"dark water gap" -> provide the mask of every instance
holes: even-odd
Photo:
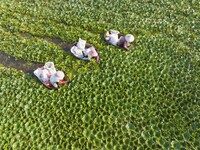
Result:
[[[1,51],[0,54],[0,63],[4,66],[8,68],[14,68],[18,70],[22,70],[23,72],[32,74],[34,70],[38,68],[43,66],[45,64],[33,62],[28,62],[24,60],[20,59],[16,59],[16,58],[12,56],[8,56],[5,52]]]
[[[43,66],[44,65],[43,63],[33,62],[28,62],[22,59],[16,59],[15,57],[7,55],[4,51],[0,51],[0,64],[1,64],[6,67],[10,68],[14,68],[18,70],[22,70],[23,72],[33,74],[33,71],[38,68]],[[49,42],[51,42],[62,48],[62,49],[70,54],[70,49],[73,44],[65,44],[61,39],[57,38],[42,37],[42,39],[47,40]],[[21,33],[20,35],[23,37],[28,38],[32,38],[33,36],[31,34],[27,33]]]
[[[60,48],[67,52],[70,52],[70,49],[73,44],[69,43],[65,43],[59,38],[52,38],[45,36],[39,37],[41,36],[33,36],[29,33],[21,33],[21,35],[20,33],[21,37],[28,38],[37,37],[41,39],[45,40],[49,42],[51,42],[55,44],[60,47],[62,47]]]

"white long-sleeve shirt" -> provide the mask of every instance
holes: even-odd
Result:
[[[118,34],[110,34],[109,37],[109,42],[114,45],[117,45],[118,41],[119,43]]]

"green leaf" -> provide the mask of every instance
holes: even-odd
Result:
[[[190,139],[190,135],[188,131],[183,135],[185,141],[188,141]]]
[[[88,122],[90,121],[90,118],[87,114],[83,116],[82,121],[87,123]]]
[[[91,133],[91,131],[87,129],[86,128],[83,132],[83,134],[85,137],[89,137],[89,136]]]
[[[143,131],[142,134],[141,134],[144,139],[149,139],[150,137],[149,133],[147,132],[149,131]]]
[[[181,146],[179,142],[177,141],[173,141],[171,142],[172,148],[173,148],[177,150],[181,149]]]

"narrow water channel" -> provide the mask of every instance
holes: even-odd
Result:
[[[43,64],[41,63],[32,62],[28,62],[24,60],[18,59],[13,58],[15,57],[9,56],[5,53],[6,52],[0,51],[0,64],[1,64],[6,67],[10,68],[14,68],[18,70],[21,70],[26,73],[30,73],[32,74],[34,70],[38,68],[43,66]]]
[[[6,67],[10,68],[14,68],[18,70],[21,70],[26,73],[30,73],[32,74],[34,70],[38,68],[43,66],[45,64],[33,62],[28,62],[24,60],[20,59],[16,59],[12,56],[8,56],[5,52],[1,51],[0,52],[0,64],[1,64]],[[62,43],[64,42],[60,39],[56,38],[49,39],[51,38],[43,37],[43,39],[47,39],[46,40],[55,44],[59,46],[65,51],[69,53],[70,53],[70,47],[74,44],[68,44]],[[24,37],[31,38],[27,36],[29,35],[28,34],[21,35]]]

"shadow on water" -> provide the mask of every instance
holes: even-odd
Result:
[[[43,66],[43,64],[41,63],[29,62],[19,59],[15,59],[14,57],[10,56],[8,56],[5,52],[1,51],[0,54],[0,63],[6,67],[10,68],[14,68],[18,70],[22,70],[23,72],[33,74],[33,71],[38,68]]]

